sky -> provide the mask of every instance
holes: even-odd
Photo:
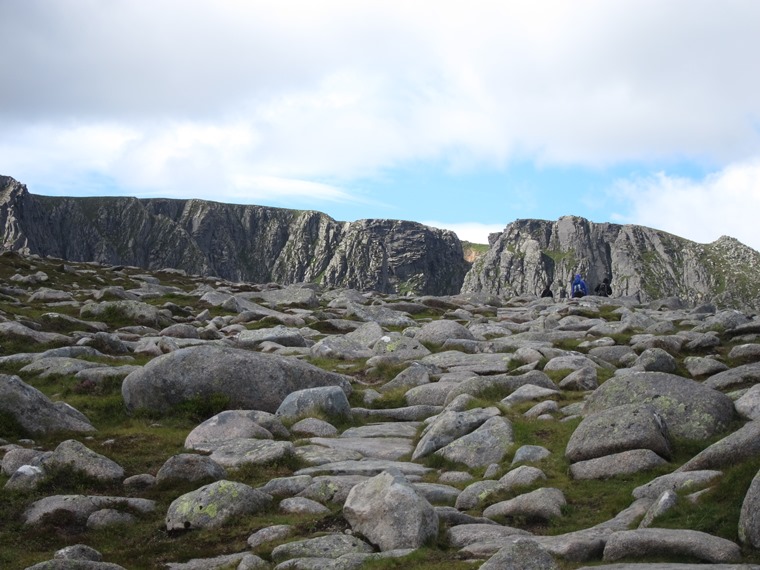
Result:
[[[340,221],[379,218],[411,220],[455,231],[462,240],[481,243],[516,219],[578,215],[595,222],[642,224],[706,244],[727,234],[760,251],[760,2],[749,0],[529,0],[435,0],[0,0],[0,173],[20,180],[35,194],[76,196],[115,195],[201,199],[321,211]]]

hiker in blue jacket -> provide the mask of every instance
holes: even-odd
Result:
[[[588,294],[588,290],[585,281],[582,279],[580,274],[576,274],[571,286],[571,298],[578,298],[586,296]]]

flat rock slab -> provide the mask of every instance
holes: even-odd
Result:
[[[327,448],[323,446],[310,444],[310,445],[299,446],[294,448],[294,455],[310,466],[318,466],[332,463],[348,461],[357,461],[365,458],[362,454],[356,451],[341,449],[335,449]]]
[[[657,478],[644,485],[635,488],[632,493],[634,498],[639,499],[647,499],[656,500],[664,491],[673,491],[681,493],[685,493],[694,492],[705,488],[717,481],[724,474],[720,471],[714,470],[698,470],[700,471],[676,472],[664,475]]]
[[[739,546],[731,541],[698,531],[675,529],[638,529],[615,532],[609,536],[605,547],[603,557],[604,561],[614,561],[623,558],[634,558],[646,556],[687,556],[713,563],[727,563],[738,562],[741,558],[741,552]]]
[[[220,445],[209,455],[211,459],[225,468],[238,468],[248,463],[257,464],[263,464],[279,460],[293,453],[294,447],[291,442],[251,439],[234,439]]]
[[[744,564],[700,564],[678,563],[619,563],[617,564],[605,564],[593,566],[586,566],[578,568],[577,570],[760,570],[760,565]]]
[[[506,537],[523,536],[531,536],[530,532],[520,529],[506,526],[480,523],[482,524],[467,524],[454,526],[448,529],[445,535],[446,541],[449,546],[455,548],[461,548],[475,543],[496,540]]]
[[[573,478],[581,480],[598,479],[604,479],[619,475],[635,473],[655,468],[668,462],[650,449],[636,449],[588,460],[578,462],[570,466],[570,472]]]
[[[316,437],[309,440],[311,443],[335,449],[358,452],[365,457],[379,459],[395,461],[404,456],[411,454],[414,447],[411,439],[394,437],[356,438],[345,437],[333,438]]]
[[[422,423],[420,422],[395,422],[393,423],[381,423],[349,428],[342,433],[340,437],[359,438],[391,437],[408,438],[413,438],[417,436],[417,432]]]
[[[273,561],[280,562],[287,559],[304,557],[309,558],[336,558],[349,553],[370,553],[375,551],[370,545],[356,537],[343,534],[331,534],[320,537],[290,542],[275,547],[271,554]]]
[[[107,508],[119,508],[125,506],[145,513],[154,511],[156,507],[155,501],[144,499],[108,496],[62,495],[53,495],[39,500],[31,504],[23,515],[24,524],[31,525],[40,523],[45,516],[61,510],[71,513],[79,523],[84,524],[89,516],[96,511]]]
[[[458,351],[446,351],[437,353],[422,358],[421,362],[426,365],[433,365],[443,369],[463,369],[478,373],[486,374],[507,373],[511,357],[507,354],[502,353],[492,354],[468,354]]]
[[[41,358],[34,361],[20,369],[20,372],[25,373],[38,375],[39,378],[43,379],[60,376],[72,375],[86,369],[102,367],[103,365],[74,358],[62,357],[52,357],[50,358]]]
[[[398,408],[382,409],[352,408],[352,414],[361,417],[370,417],[402,421],[414,421],[423,420],[443,412],[443,406],[423,405],[415,405]]]
[[[299,470],[293,475],[315,475],[332,473],[333,474],[374,476],[390,468],[396,468],[405,475],[410,476],[422,476],[434,470],[415,463],[369,459],[368,460],[350,461],[344,461],[320,465]]]

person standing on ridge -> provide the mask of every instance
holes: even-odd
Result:
[[[588,292],[587,286],[584,280],[582,279],[580,274],[576,274],[571,286],[571,298],[578,298],[586,296]]]
[[[602,282],[603,283],[598,284],[595,290],[596,295],[604,297],[608,297],[612,294],[612,290],[610,284],[610,279],[607,277],[605,277]]]

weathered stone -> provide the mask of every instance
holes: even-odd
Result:
[[[41,379],[45,379],[58,376],[63,376],[76,374],[80,371],[101,366],[95,363],[67,357],[52,357],[48,358],[40,358],[27,365],[20,369],[20,373],[32,374],[36,375]]]
[[[315,357],[340,359],[345,360],[355,360],[365,358],[370,358],[374,354],[371,350],[352,340],[344,336],[332,335],[322,339],[309,348],[311,355]]]
[[[314,366],[296,359],[263,354],[237,349],[208,345],[182,349],[156,358],[142,368],[126,377],[122,385],[122,393],[126,407],[131,411],[142,408],[161,412],[165,412],[182,403],[195,398],[209,398],[215,395],[221,395],[229,399],[229,405],[237,408],[274,412],[288,394],[301,389],[328,385],[339,386],[350,393],[350,385],[344,376],[324,371]]]
[[[660,495],[639,524],[638,528],[650,528],[655,519],[663,515],[673,508],[678,503],[678,496],[673,490],[666,490]]]
[[[366,481],[369,477],[362,475],[326,475],[324,476],[317,476],[313,478],[309,485],[299,492],[297,496],[312,499],[321,503],[331,503],[343,505],[351,490],[355,486]]]
[[[22,341],[40,344],[48,344],[52,343],[63,344],[73,344],[72,340],[67,336],[56,333],[50,333],[38,331],[25,326],[23,324],[13,321],[0,322],[0,338],[18,339]]]
[[[298,330],[279,325],[272,328],[267,328],[252,330],[244,330],[239,333],[237,337],[237,343],[240,347],[247,348],[254,348],[264,342],[273,342],[282,346],[295,347],[307,347],[306,339],[302,336]]]
[[[239,438],[227,441],[214,448],[210,456],[213,461],[226,468],[231,469],[239,468],[246,464],[254,464],[259,465],[281,460],[293,454],[294,450],[293,444],[288,441],[276,441]]]
[[[425,323],[415,336],[418,341],[435,345],[443,345],[448,339],[465,339],[474,340],[475,338],[470,330],[455,321],[443,319]]]
[[[281,540],[290,536],[295,530],[294,526],[283,524],[281,525],[275,525],[261,529],[248,536],[247,543],[251,549],[255,549],[260,546],[269,542]]]
[[[447,544],[451,547],[456,548],[461,548],[479,542],[486,542],[500,539],[506,537],[530,536],[529,532],[519,529],[501,525],[480,523],[473,523],[453,526],[447,530],[445,536]]]
[[[729,369],[729,367],[725,364],[713,358],[705,357],[689,356],[684,359],[684,366],[692,377],[697,378],[703,378]]]
[[[288,437],[289,433],[280,420],[273,414],[256,410],[226,410],[212,417],[195,427],[187,437],[184,444],[186,448],[204,451],[212,451],[219,443],[232,439],[273,439],[273,435],[280,437]]]
[[[528,539],[521,539],[502,548],[492,557],[481,566],[481,570],[497,570],[508,568],[511,570],[554,570],[559,568],[552,556],[545,548],[535,541]]]
[[[728,540],[707,534],[699,531],[675,529],[639,529],[615,532],[608,538],[604,551],[603,560],[608,561],[613,561],[628,557],[632,558],[657,555],[672,556],[687,556],[712,563],[727,563],[738,562],[741,557],[739,546]]]
[[[745,419],[754,420],[760,419],[760,384],[756,384],[750,388],[740,397],[735,402],[735,407],[738,414]]]
[[[583,367],[571,373],[561,380],[559,384],[560,387],[567,390],[590,391],[595,390],[598,386],[598,382],[597,369],[592,367]]]
[[[604,479],[623,474],[630,474],[658,467],[668,462],[650,449],[635,449],[577,462],[570,466],[570,473],[574,479]]]
[[[387,437],[379,438],[351,438],[347,437],[333,438],[325,438],[318,437],[309,439],[311,443],[335,449],[354,451],[360,453],[365,457],[390,460],[397,460],[410,454],[414,448],[411,440],[406,438]]]
[[[449,404],[452,400],[462,394],[468,394],[477,397],[483,392],[487,392],[491,393],[496,390],[501,391],[506,395],[510,394],[522,386],[527,385],[533,385],[549,389],[556,390],[557,386],[551,380],[544,372],[535,370],[524,374],[516,376],[505,375],[483,376],[482,377],[476,376],[462,382],[454,389],[449,394],[445,403]]]
[[[89,449],[82,443],[75,440],[66,440],[58,445],[54,451],[42,459],[42,465],[47,469],[68,467],[92,477],[103,480],[121,480],[124,476],[124,469],[114,461]]]
[[[61,495],[52,495],[34,502],[27,508],[22,517],[24,524],[31,525],[41,524],[48,516],[57,511],[65,511],[70,514],[77,524],[84,526],[89,515],[98,510],[105,508],[122,508],[127,507],[142,513],[154,512],[156,505],[155,501],[144,499],[107,496]]]
[[[560,394],[559,390],[545,388],[531,384],[527,384],[518,388],[508,396],[501,400],[502,403],[509,406],[523,402],[555,396]]]
[[[269,495],[238,482],[223,480],[202,487],[196,490],[181,496],[170,504],[166,517],[166,530],[172,530],[206,528],[216,528],[223,525],[232,518],[257,513],[268,507],[272,499]]]
[[[729,465],[733,465],[751,457],[756,457],[760,451],[760,421],[753,421],[746,424],[736,431],[708,447],[689,460],[678,469],[679,472],[721,468]]]
[[[647,499],[655,500],[663,493],[667,491],[672,491],[682,493],[692,492],[696,490],[702,489],[715,482],[722,476],[722,472],[713,470],[703,470],[701,471],[677,472],[661,476],[633,490],[633,497],[637,499]]]
[[[589,415],[581,421],[571,436],[566,448],[565,455],[571,462],[582,461],[635,449],[648,449],[665,458],[671,458],[672,450],[668,428],[661,416],[653,407],[647,405],[629,404],[606,409]]]
[[[443,406],[447,399],[450,392],[458,386],[458,382],[448,382],[442,380],[438,382],[422,384],[422,385],[410,388],[405,394],[404,399],[408,405],[420,405]]]
[[[424,366],[412,364],[397,375],[390,381],[377,389],[381,392],[387,392],[399,389],[408,389],[425,384],[429,383],[430,379],[428,371]]]
[[[417,445],[412,456],[413,461],[426,456],[443,447],[458,438],[472,431],[481,425],[488,419],[501,414],[497,408],[478,408],[464,412],[443,412],[430,424]]]
[[[207,480],[214,481],[226,478],[227,474],[225,469],[209,457],[193,454],[180,454],[171,457],[165,462],[156,474],[156,482],[160,484],[170,481],[180,481],[197,482]]]
[[[660,372],[635,372],[621,376],[617,376],[608,380],[592,393],[586,404],[586,412],[591,413],[621,405],[637,403],[652,405],[664,419],[671,436],[692,439],[705,439],[726,429],[734,417],[733,402],[726,396],[717,391],[689,379]]]
[[[302,389],[292,392],[286,396],[276,411],[277,416],[290,419],[323,414],[329,417],[342,418],[347,418],[351,413],[350,405],[343,389],[337,385]]]
[[[57,551],[54,555],[54,559],[71,560],[77,560],[102,561],[102,554],[98,551],[84,544],[79,544],[65,547]]]
[[[326,437],[331,437],[338,434],[338,430],[330,423],[317,418],[305,418],[292,425],[290,429],[291,433],[300,435]]]
[[[320,537],[291,542],[278,546],[272,551],[272,561],[281,562],[288,559],[304,557],[309,558],[336,558],[349,553],[368,553],[373,552],[373,548],[369,545],[356,537],[342,534],[331,534]]]
[[[523,462],[528,462],[528,463],[540,461],[550,455],[550,451],[542,446],[532,445],[523,445],[516,451],[511,464],[512,465]]]
[[[480,507],[484,503],[488,501],[494,494],[506,489],[499,482],[494,480],[484,480],[478,481],[467,486],[456,498],[455,507],[461,510],[468,510]]]
[[[80,317],[84,319],[104,319],[108,316],[116,316],[135,323],[151,327],[157,327],[160,329],[173,324],[172,320],[161,313],[159,308],[140,301],[126,300],[120,300],[118,301],[104,301],[100,303],[89,303],[84,305],[80,310]]]
[[[676,362],[674,357],[666,351],[660,348],[650,348],[643,351],[639,357],[635,361],[634,366],[643,370],[648,371],[671,373],[676,370]]]
[[[472,468],[484,467],[492,463],[500,463],[506,455],[514,442],[514,436],[511,424],[507,419],[500,417],[491,417],[473,431],[457,439],[434,453],[452,461],[463,463]]]
[[[522,465],[511,470],[501,477],[498,482],[504,489],[508,490],[523,486],[529,486],[539,480],[546,479],[546,476],[541,469],[532,466]]]
[[[545,520],[562,516],[561,508],[566,505],[565,497],[561,490],[554,488],[541,488],[534,491],[520,495],[512,499],[494,504],[484,509],[483,514],[487,518],[517,516],[523,516]]]
[[[330,512],[328,508],[314,500],[304,497],[294,497],[283,499],[279,505],[279,510],[284,513],[291,514],[326,514]]]
[[[760,361],[751,363],[735,367],[712,375],[703,382],[705,386],[719,390],[731,389],[745,385],[760,383]]]
[[[114,509],[100,509],[91,514],[86,521],[86,527],[89,529],[100,529],[117,525],[126,526],[131,525],[137,522],[137,518],[129,513],[124,512]]]
[[[355,531],[360,533],[382,551],[404,548],[418,548],[437,535],[439,521],[436,513],[430,503],[419,495],[399,471],[382,473],[355,487],[351,490],[343,508],[343,515]],[[404,509],[400,510],[398,506],[404,504]]]

